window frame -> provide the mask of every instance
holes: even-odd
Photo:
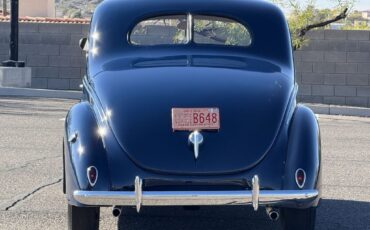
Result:
[[[158,47],[181,46],[186,46],[192,44],[198,46],[214,46],[218,47],[241,48],[250,48],[253,44],[253,37],[251,31],[247,25],[234,18],[227,16],[222,15],[204,14],[180,13],[176,13],[172,14],[163,14],[144,18],[137,21],[131,26],[129,31],[127,34],[127,41],[129,45],[137,47]],[[172,44],[154,44],[152,45],[148,44],[136,44],[131,41],[131,36],[136,26],[142,22],[153,19],[159,17],[165,17],[168,16],[186,16],[187,23],[187,27],[185,32],[186,34],[186,43]],[[249,34],[250,38],[250,43],[247,45],[238,45],[222,44],[200,43],[196,43],[194,40],[194,19],[196,16],[211,17],[215,17],[227,19],[239,24],[244,27]]]

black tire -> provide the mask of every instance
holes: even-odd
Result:
[[[65,176],[66,178],[65,174],[66,176],[65,171],[65,150],[64,141],[64,137],[63,139],[62,148],[63,162],[62,161],[63,165],[63,182],[62,180],[63,184],[63,193],[66,194],[66,180]]]
[[[282,219],[283,225],[285,230],[297,230],[295,229],[304,230],[315,230],[316,210],[315,206],[310,208],[306,209],[300,209],[286,208],[282,209],[282,215],[283,221]]]
[[[92,207],[78,207],[70,205],[68,205],[68,229],[71,230],[98,230],[99,228],[100,208]]]

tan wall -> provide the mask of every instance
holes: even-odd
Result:
[[[21,0],[19,1],[20,7],[19,5],[20,11],[20,16],[43,17],[55,17],[55,4],[54,0]]]

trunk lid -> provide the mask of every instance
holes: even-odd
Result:
[[[117,140],[129,158],[139,166],[143,168],[160,172],[186,174],[206,174],[229,173],[248,169],[256,165],[267,153],[273,143],[282,122],[292,87],[292,80],[282,73],[273,71],[265,72],[241,69],[198,67],[168,67],[142,68],[108,71],[103,72],[93,79],[95,91],[104,108],[109,108],[112,112],[109,124]],[[188,143],[189,131],[173,132],[171,126],[171,108],[211,108],[219,108],[221,129],[217,132],[202,132],[204,140],[199,152],[199,158],[195,160],[193,149]]]

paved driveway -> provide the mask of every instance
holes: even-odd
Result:
[[[61,177],[62,173],[61,140],[63,129],[64,119],[67,109],[76,102],[67,100],[0,98],[0,229],[66,229],[67,224],[66,211],[66,202],[62,193]],[[370,229],[370,119],[366,118],[331,116],[321,115],[319,119],[322,131],[323,151],[323,200],[318,210],[317,229]],[[128,212],[119,219],[111,217],[111,209],[107,208],[102,209],[101,224],[101,229],[116,229],[118,224],[119,229],[160,229],[164,230],[177,229],[203,230],[208,229],[277,229],[275,225],[268,220],[263,209],[256,213],[249,207],[233,207],[203,208],[198,211],[188,211],[181,208],[144,208],[142,215],[138,216],[132,212]]]

